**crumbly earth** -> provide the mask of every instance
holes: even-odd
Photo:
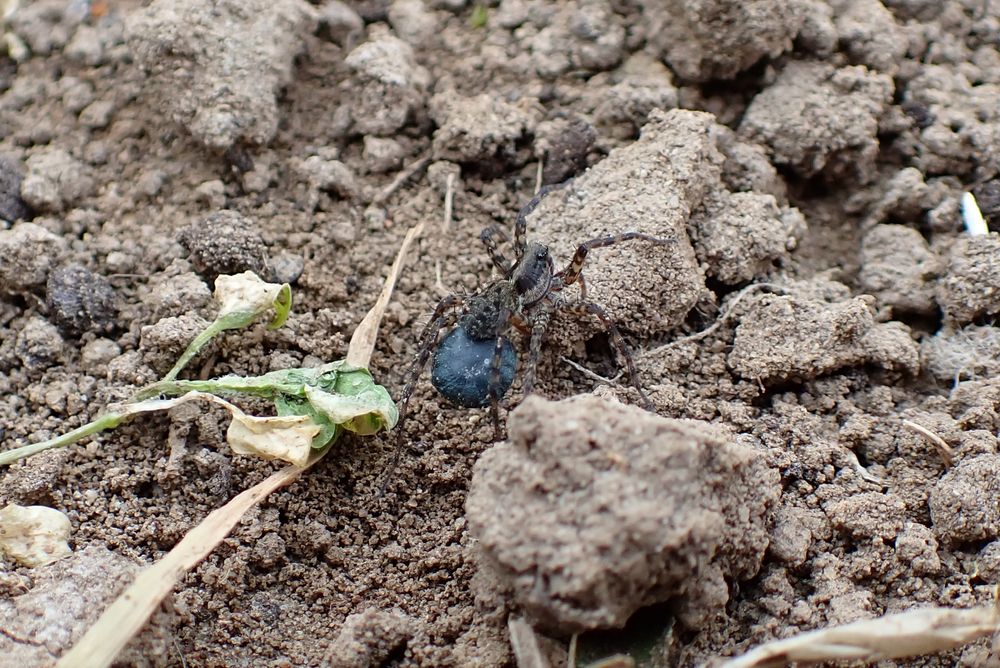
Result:
[[[294,285],[295,307],[285,327],[226,333],[192,362],[191,377],[251,374],[339,359],[381,285],[406,230],[425,222],[381,328],[370,370],[397,397],[432,305],[446,293],[468,294],[492,280],[490,263],[477,237],[491,223],[508,230],[539,182],[557,185],[528,218],[529,237],[549,243],[560,269],[588,237],[638,230],[666,239],[662,246],[634,241],[593,250],[584,271],[588,292],[621,326],[658,417],[618,403],[638,400],[597,321],[558,316],[543,350],[536,390],[548,400],[527,401],[509,422],[510,441],[494,446],[488,411],[453,408],[423,379],[410,401],[400,465],[382,495],[379,486],[395,455],[395,435],[342,439],[320,464],[252,510],[226,540],[190,573],[121,658],[124,665],[512,666],[509,618],[536,624],[540,649],[561,666],[575,630],[581,658],[598,659],[609,638],[654,666],[704,666],[776,637],[926,605],[969,606],[988,603],[1000,574],[999,329],[1000,236],[968,237],[962,223],[961,194],[974,192],[991,229],[1000,225],[1000,5],[976,0],[702,0],[682,3],[639,0],[318,0],[95,2],[26,1],[5,24],[19,62],[0,55],[0,438],[5,449],[71,430],[165,372],[193,334],[214,317],[210,279],[221,272],[257,268]],[[26,665],[49,665],[76,640],[137,569],[169,551],[201,518],[276,468],[227,450],[223,412],[186,407],[126,424],[117,431],[0,471],[0,503],[42,504],[65,511],[73,522],[73,558],[36,571],[0,563],[0,653]],[[950,652],[881,666],[978,666],[1000,660],[986,640]],[[948,462],[913,423],[937,434],[953,451]],[[688,458],[717,445],[716,459],[699,469]],[[502,414],[524,398],[516,380]]]

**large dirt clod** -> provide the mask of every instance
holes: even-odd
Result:
[[[596,250],[588,256],[584,272],[587,283],[588,298],[605,307],[613,320],[626,328],[643,333],[660,332],[680,323],[704,293],[704,275],[688,238],[686,225],[689,217],[710,191],[720,187],[720,167],[723,160],[712,138],[713,117],[705,113],[675,110],[666,113],[654,110],[638,141],[615,151],[560,190],[549,193],[528,218],[530,236],[548,245],[557,262],[566,262],[574,255],[577,245],[592,238],[629,231],[637,231],[674,241],[660,246],[641,241],[630,241],[627,251]]]
[[[52,665],[58,656],[68,650],[118,592],[128,584],[138,569],[134,562],[102,546],[94,545],[80,550],[68,558],[33,572],[34,585],[31,590],[18,596],[0,598],[0,653],[8,665],[27,666]]]
[[[775,164],[789,167],[806,178],[824,172],[833,177],[848,177],[866,181],[872,178],[879,145],[877,138],[878,122],[891,100],[894,82],[886,75],[872,72],[861,65],[837,69],[826,63],[808,62],[792,62],[787,65],[774,83],[753,99],[740,125],[740,133],[743,137],[766,145]]]
[[[951,249],[946,270],[938,280],[936,294],[937,300],[948,319],[954,324],[964,324],[984,316],[990,316],[1000,313],[1000,241],[1000,235],[993,233],[988,235],[959,237]]]
[[[914,373],[919,370],[919,354],[906,326],[899,322],[875,323],[871,297],[860,297],[832,304],[798,297],[769,295],[761,298],[741,320],[728,361],[730,366],[740,376],[767,384],[792,379],[810,379],[844,367],[871,364],[884,368]]]
[[[949,544],[991,540],[1000,536],[1000,456],[993,454],[984,454],[961,462],[941,478],[931,492],[929,503],[934,532],[945,542]]]
[[[104,334],[112,331],[115,327],[118,310],[118,299],[115,291],[108,279],[78,264],[69,264],[50,273],[46,286],[46,300],[53,321],[66,333],[74,336],[89,332]]]
[[[759,452],[735,443],[727,432],[702,422],[669,420],[607,399],[583,395],[556,403],[530,396],[514,412],[509,421],[510,441],[486,452],[476,465],[466,510],[469,527],[489,565],[514,592],[515,601],[541,625],[566,631],[621,626],[639,606],[684,596],[689,615],[696,617],[727,601],[726,579],[743,579],[755,575],[766,548],[769,514],[779,492],[777,473],[766,467]]]
[[[252,221],[234,211],[224,210],[211,215],[207,219],[190,224],[180,232],[179,241],[190,252],[190,259],[195,269],[212,283],[219,274],[235,274],[250,270],[265,280],[270,280],[270,272],[268,268],[267,247]]]
[[[359,85],[359,92],[355,93],[349,104],[355,130],[361,134],[391,135],[400,129],[416,116],[424,113],[430,78],[428,71],[418,63],[413,48],[404,41],[381,30],[373,29],[370,40],[358,46],[347,55],[344,62],[352,71]]]
[[[127,38],[136,60],[149,74],[147,88],[154,100],[206,146],[223,151],[240,142],[264,145],[271,140],[278,128],[277,93],[292,80],[293,58],[304,48],[303,37],[314,30],[317,19],[316,11],[303,0],[223,0],[207,3],[196,0],[159,0],[127,17]]]
[[[659,49],[665,62],[683,78],[698,81],[732,77],[766,57],[775,57],[789,49],[804,20],[804,3],[798,1],[756,0],[748,1],[731,0],[661,1],[642,1],[643,9],[651,24],[650,33],[653,46]]]
[[[860,277],[862,287],[878,300],[879,305],[890,306],[895,312],[906,313],[932,314],[936,306],[933,279],[942,269],[942,262],[928,247],[927,243],[917,230],[903,225],[876,225],[864,236],[862,247],[862,266]]]
[[[66,250],[67,245],[64,239],[33,223],[24,223],[16,224],[11,230],[0,231],[0,293],[28,292],[44,285],[51,269],[58,259]]]

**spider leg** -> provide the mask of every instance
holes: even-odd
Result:
[[[659,245],[668,245],[676,242],[672,239],[665,239],[639,232],[627,232],[617,235],[609,235],[593,239],[580,244],[568,266],[557,275],[561,278],[562,285],[570,285],[578,280],[586,259],[592,249],[610,246],[622,242],[636,239],[643,240]]]
[[[632,355],[617,326],[604,309],[593,302],[580,301],[565,304],[562,308],[571,313],[582,315],[590,315],[595,316],[599,319],[611,338],[612,344],[624,360],[628,371],[630,382],[638,392],[642,400],[643,407],[651,412],[655,412],[655,407],[642,388],[637,369]]]
[[[564,187],[571,181],[567,181],[562,183],[543,186],[521,209],[518,213],[515,221],[514,240],[514,245],[515,257],[519,259],[523,254],[526,246],[525,242],[527,221],[526,220],[527,216],[531,214],[545,196],[552,191]]]
[[[552,311],[548,309],[542,309],[534,316],[530,332],[528,361],[524,372],[523,391],[525,396],[531,393],[537,376],[537,369],[541,354],[542,344],[552,316]]]
[[[494,441],[499,441],[503,438],[500,424],[499,411],[501,375],[502,357],[504,338],[498,334],[495,341],[495,346],[491,360],[489,389],[490,399],[490,411],[494,429]]]
[[[445,297],[437,304],[430,319],[421,334],[418,345],[418,352],[407,372],[407,379],[397,404],[399,408],[399,417],[395,427],[396,439],[394,456],[380,484],[380,496],[385,489],[398,467],[404,442],[404,424],[408,411],[408,404],[413,391],[433,348],[440,330],[454,322],[455,314],[450,312],[462,303],[460,298],[453,294]]]
[[[480,237],[493,264],[505,277],[510,273],[510,263],[499,248],[495,237],[499,236],[506,241],[506,235],[496,225],[491,225],[481,232]]]
[[[512,323],[516,325],[524,323],[524,317],[506,308],[501,308],[498,316],[494,350],[490,362],[490,378],[488,387],[490,398],[490,409],[494,430],[494,440],[499,442],[503,438],[500,424],[499,411],[499,405],[501,397],[501,371],[503,364],[503,353],[505,340],[504,335]]]

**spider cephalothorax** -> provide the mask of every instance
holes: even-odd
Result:
[[[400,400],[400,429],[407,411],[409,397],[433,349],[432,383],[441,394],[454,403],[466,407],[490,406],[496,437],[500,438],[498,403],[512,385],[517,364],[517,353],[508,336],[512,329],[517,329],[528,338],[528,358],[524,374],[523,390],[526,395],[533,389],[544,336],[552,316],[557,310],[597,317],[606,329],[614,346],[625,362],[630,380],[647,408],[653,408],[642,389],[632,357],[617,327],[601,306],[587,300],[581,272],[589,251],[635,238],[664,245],[673,241],[635,232],[600,237],[581,244],[565,269],[557,272],[547,246],[536,242],[525,242],[526,218],[545,194],[545,189],[518,213],[513,243],[515,259],[512,265],[499,249],[495,237],[503,235],[497,227],[486,228],[481,238],[493,263],[502,276],[465,300],[451,294],[440,301],[423,333]],[[580,299],[567,299],[560,293],[565,287],[579,282],[581,295]],[[439,333],[448,326],[453,328],[438,342]]]

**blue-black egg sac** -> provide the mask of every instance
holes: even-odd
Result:
[[[494,353],[495,343],[493,339],[481,341],[470,338],[464,328],[459,326],[447,334],[435,351],[431,378],[433,386],[446,398],[457,405],[470,408],[482,407],[490,404],[490,389],[491,361]],[[517,353],[509,340],[504,339],[502,348],[499,385],[496,389],[498,397],[502,397],[512,384],[517,364]]]

